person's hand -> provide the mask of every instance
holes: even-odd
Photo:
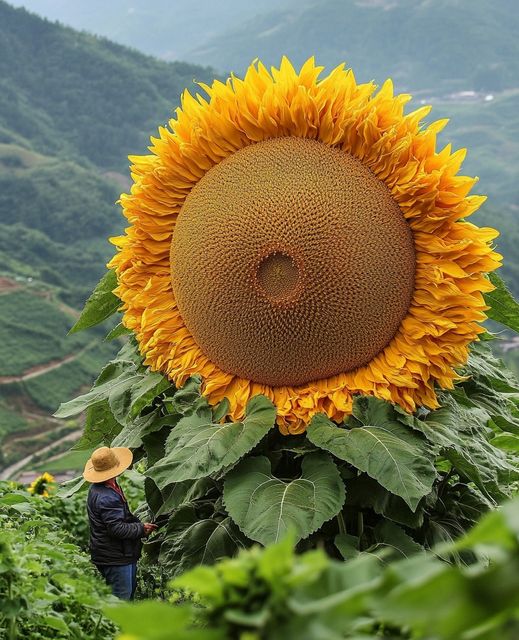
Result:
[[[157,525],[150,523],[144,523],[144,534],[146,537],[148,536],[157,529]]]

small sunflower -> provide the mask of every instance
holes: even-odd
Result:
[[[374,83],[357,84],[354,75],[342,65],[320,80],[321,70],[311,57],[297,73],[285,57],[278,69],[267,70],[260,62],[250,66],[243,80],[234,77],[202,86],[209,98],[185,92],[175,118],[152,139],[151,155],[131,157],[132,192],[121,197],[124,214],[130,223],[125,236],[112,239],[119,251],[108,266],[116,270],[125,326],[135,332],[146,364],[165,373],[180,387],[193,373],[203,376],[203,393],[213,405],[227,396],[230,417],[240,420],[250,397],[263,393],[275,403],[282,432],[301,433],[313,415],[321,411],[337,422],[351,412],[353,394],[369,394],[398,404],[412,413],[418,405],[437,407],[435,385],[450,389],[457,378],[456,368],[466,362],[469,344],[483,331],[479,323],[486,318],[483,293],[493,288],[484,274],[498,268],[501,259],[489,244],[499,233],[464,221],[486,198],[468,194],[477,179],[457,175],[466,150],[436,149],[436,138],[447,120],[421,125],[431,107],[403,114],[410,95],[394,95],[390,79],[377,92]]]
[[[43,497],[49,497],[49,485],[55,484],[55,478],[49,473],[45,472],[33,481],[28,488],[28,492],[34,495],[39,495]]]

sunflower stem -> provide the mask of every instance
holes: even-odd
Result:
[[[347,532],[345,523],[342,511],[340,511],[336,516],[338,524],[339,532],[341,534],[346,534]]]
[[[363,535],[364,529],[363,514],[361,510],[359,510],[357,516],[357,531],[359,542],[359,550],[361,546],[361,540]]]

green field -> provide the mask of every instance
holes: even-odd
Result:
[[[72,317],[60,309],[57,304],[40,296],[37,291],[19,290],[0,295],[0,361],[0,376],[19,376],[32,367],[42,364],[61,359],[76,352],[87,344],[92,338],[84,333],[67,337],[67,333],[74,321]]]
[[[83,387],[91,385],[102,367],[111,357],[114,353],[113,345],[109,343],[98,343],[95,347],[84,352],[77,359],[67,363],[58,368],[54,369],[43,375],[30,379],[22,384],[25,391],[35,404],[42,409],[53,412],[57,409],[60,403],[70,399]]]
[[[78,471],[82,470],[88,458],[90,457],[91,451],[68,451],[54,460],[47,461],[40,463],[34,467],[34,471],[44,472],[48,472],[52,474],[65,471]]]
[[[23,416],[18,412],[10,408],[7,404],[4,399],[0,399],[0,444],[6,435],[28,428],[27,422]]]

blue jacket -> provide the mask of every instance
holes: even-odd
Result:
[[[87,501],[87,507],[90,529],[90,552],[93,563],[97,565],[121,565],[132,564],[139,559],[142,547],[141,539],[144,535],[144,525],[131,513],[125,500],[113,489],[101,483],[95,483],[90,486]]]

